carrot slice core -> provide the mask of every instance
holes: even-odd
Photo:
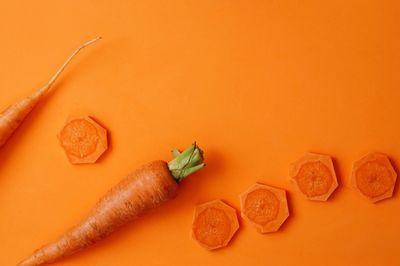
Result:
[[[300,190],[309,197],[319,196],[323,195],[328,192],[328,191],[332,185],[333,181],[330,169],[319,161],[311,162],[303,164],[300,169],[297,176],[293,177],[296,180]]]
[[[289,216],[289,210],[285,190],[260,183],[256,183],[240,195],[241,211],[241,215],[244,220],[258,229],[260,233],[270,233],[278,231],[281,226]]]
[[[236,211],[231,207],[220,200],[215,200],[196,206],[192,227],[192,236],[200,245],[209,250],[213,250],[218,248],[225,247],[229,242],[239,227]]]
[[[197,239],[209,246],[216,245],[222,245],[229,236],[230,232],[230,221],[226,214],[222,210],[210,207],[206,209],[200,213],[195,223],[195,228],[194,232]]]
[[[74,119],[67,124],[63,129],[60,134],[61,138],[61,144],[63,148],[71,154],[80,158],[86,157],[94,152],[96,148],[99,138],[96,127],[87,121],[83,119]]]
[[[245,202],[243,211],[248,218],[258,224],[264,224],[269,222],[275,219],[278,215],[280,202],[276,196],[271,192],[265,189],[258,189],[253,191],[248,194]]]
[[[373,203],[392,197],[397,177],[397,174],[387,155],[382,153],[374,152],[366,155],[353,163],[353,167],[351,181],[351,186],[361,194]]]
[[[107,130],[90,117],[88,116],[80,116],[78,117],[71,117],[58,135],[61,147],[63,148],[69,160],[73,164],[84,164],[95,163],[99,158],[108,148],[108,137]]]
[[[390,190],[394,185],[394,181],[392,177],[392,174],[386,166],[375,161],[371,161],[364,164],[359,167],[355,174],[357,186],[362,193],[367,196],[372,198],[380,196],[384,194]]]

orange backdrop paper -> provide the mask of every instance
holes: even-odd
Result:
[[[220,0],[186,1],[50,1],[2,1],[0,21],[0,69],[0,110],[44,84],[66,57],[80,44],[98,35],[105,39],[83,51],[68,68],[44,102],[40,104],[0,153],[0,265],[14,265],[38,247],[52,240],[81,219],[104,193],[137,166],[154,159],[171,159],[170,148],[184,148],[196,140],[205,152],[207,167],[182,183],[179,196],[173,201],[128,225],[98,245],[57,264],[78,266],[143,265],[367,265],[399,265],[400,199],[396,188],[394,197],[373,205],[348,187],[352,162],[370,151],[387,153],[396,165],[400,164],[400,74],[400,4],[395,1],[324,1],[310,0],[230,1]],[[206,251],[189,237],[195,204],[219,198],[239,209],[239,194],[257,181],[288,189],[291,215],[278,233],[262,235],[244,221],[229,247],[213,252]],[[111,148],[96,165],[70,165],[56,137],[68,116],[75,113],[92,115],[110,130]],[[333,155],[340,185],[328,202],[309,202],[297,193],[288,180],[288,165],[308,151]]]

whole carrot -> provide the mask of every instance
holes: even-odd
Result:
[[[200,169],[204,166],[203,159],[203,153],[195,143],[181,153],[176,150],[172,150],[175,158],[169,162],[159,161],[153,161],[139,168],[125,178],[118,184],[105,194],[98,202],[87,218],[86,218],[55,241],[42,247],[34,252],[32,256],[18,264],[18,266],[36,266],[54,262],[62,258],[77,252],[93,244],[107,236],[121,226],[138,217],[146,211],[154,208],[166,201],[170,200],[176,196],[179,184],[184,178]]]
[[[89,45],[100,39],[99,36],[76,49],[57,71],[54,75],[49,82],[29,96],[24,98],[16,103],[10,106],[0,114],[0,147],[1,149],[11,136],[22,123],[26,117],[33,109],[51,87],[68,64],[79,51]]]

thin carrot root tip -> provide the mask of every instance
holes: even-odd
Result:
[[[61,131],[59,137],[60,144],[64,150],[69,160],[73,164],[82,164],[95,163],[99,158],[108,148],[107,130],[101,126],[91,118],[87,116],[83,117],[71,117]]]
[[[289,212],[285,190],[269,186],[264,184],[256,183],[246,191],[240,195],[241,211],[241,215],[244,220],[258,229],[262,233],[276,232],[286,220],[289,216]]]
[[[96,38],[88,42],[87,42],[76,49],[64,62],[61,66],[46,84],[31,94],[30,96],[26,97],[12,105],[2,112],[0,114],[0,148],[4,146],[9,139],[25,119],[55,82],[67,66],[72,59],[78,54],[80,50],[100,39],[101,38]]]
[[[331,156],[313,153],[307,153],[300,159],[290,165],[289,176],[300,192],[309,200],[322,201],[327,201],[330,196],[338,186],[337,179]]]
[[[362,194],[365,197],[373,203],[392,197],[395,184],[396,183],[397,175],[387,155],[380,153],[371,153],[354,162],[353,167],[351,181],[351,186]]]
[[[239,228],[239,223],[235,209],[226,204],[220,200],[215,200],[196,206],[192,227],[192,238],[196,241],[203,247],[208,250],[213,250],[227,246],[234,235]]]

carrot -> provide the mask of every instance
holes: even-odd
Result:
[[[273,187],[260,183],[256,183],[247,190],[247,191],[240,195],[241,209],[241,214],[242,218],[255,227],[262,233],[276,232],[289,216],[289,212],[285,190]]]
[[[392,197],[397,175],[387,155],[380,153],[371,153],[354,162],[353,166],[351,182],[351,186],[372,202],[374,203],[384,199]]]
[[[22,266],[36,266],[54,262],[88,247],[104,238],[121,226],[136,218],[148,210],[155,208],[165,202],[172,199],[176,196],[178,188],[178,184],[187,176],[195,172],[204,166],[202,152],[195,143],[168,163],[161,161],[154,161],[147,164],[134,171],[108,192],[98,201],[96,205],[87,218],[82,221],[53,242],[42,247],[34,252],[34,254],[17,265]]]
[[[234,209],[220,200],[215,200],[196,206],[192,227],[192,238],[207,250],[212,250],[227,246],[231,239],[239,228],[239,225],[235,209]]]
[[[333,192],[338,186],[337,180],[331,157],[327,155],[312,153],[307,153],[300,159],[290,165],[289,174],[292,182],[294,182],[300,192],[309,200],[322,201],[326,201]]]
[[[74,164],[95,163],[98,159],[108,148],[107,131],[91,118],[87,116],[81,117],[70,117],[66,124],[58,136],[59,138],[60,144],[64,150],[70,162]]]
[[[54,75],[49,82],[29,96],[25,98],[10,106],[6,109],[0,114],[0,148],[3,147],[8,140],[16,130],[22,123],[27,116],[33,109],[37,104],[49,90],[68,64],[75,56],[80,50],[100,39],[100,36],[84,44],[75,50],[70,56],[57,71]]]

